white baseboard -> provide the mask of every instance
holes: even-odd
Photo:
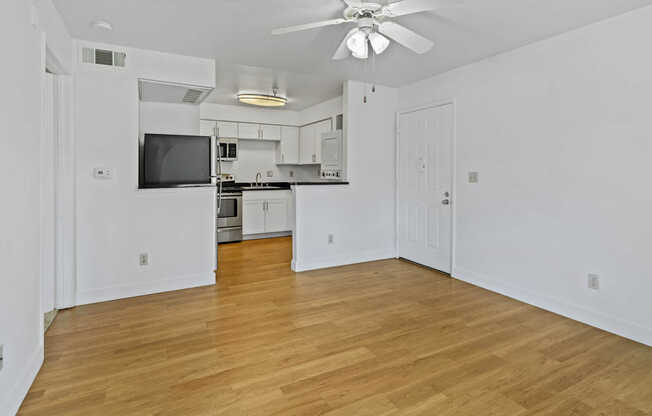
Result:
[[[101,302],[165,292],[203,286],[215,285],[215,275],[212,271],[207,273],[190,275],[169,279],[144,282],[133,284],[94,289],[85,291],[81,291],[77,293],[77,305],[81,305]]]
[[[23,373],[17,377],[17,382],[13,387],[7,397],[7,401],[0,406],[0,415],[15,415],[18,411],[24,399],[36,377],[43,363],[44,357],[44,349],[43,345],[39,345],[28,362],[23,368]]]
[[[608,315],[576,305],[527,290],[506,285],[494,279],[460,267],[456,267],[451,275],[455,278],[466,282],[546,310],[618,335],[647,345],[652,347],[652,330],[635,323]]]
[[[292,259],[292,271],[299,272],[320,269],[374,261],[395,258],[396,256],[395,250],[382,250],[380,251],[374,251],[351,254],[344,254],[328,257],[313,259]]]
[[[253,234],[243,235],[243,241],[246,240],[251,240],[262,239],[271,238],[282,237],[291,236],[293,232],[289,231],[288,231],[283,232],[266,233],[258,234]]]

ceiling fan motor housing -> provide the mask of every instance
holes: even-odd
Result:
[[[376,23],[375,19],[371,17],[363,17],[358,19],[357,24],[358,22],[358,28],[368,33],[369,32],[373,30],[374,26]]]

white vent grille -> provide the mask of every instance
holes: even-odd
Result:
[[[107,66],[124,67],[126,66],[126,53],[122,52],[84,47],[82,50],[82,61],[83,63]]]
[[[203,92],[199,90],[193,89],[188,89],[184,96],[182,100],[185,103],[192,103],[192,104],[196,103],[201,96]]]
[[[84,47],[82,50],[82,62],[85,63],[94,64],[95,62],[95,49],[89,48]]]
[[[113,56],[114,60],[114,66],[121,67],[125,67],[126,65],[126,53],[122,52],[114,52]]]

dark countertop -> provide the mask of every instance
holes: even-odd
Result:
[[[348,185],[349,183],[348,181],[332,179],[313,179],[311,180],[300,180],[292,182],[288,182],[292,185]]]
[[[309,180],[297,180],[289,182],[264,182],[263,184],[274,188],[268,189],[264,187],[256,189],[242,189],[244,188],[252,186],[252,183],[244,183],[238,182],[223,185],[223,192],[254,191],[264,191],[285,190],[289,190],[292,185],[349,185],[348,181],[325,179],[311,179]]]

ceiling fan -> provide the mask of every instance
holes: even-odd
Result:
[[[451,6],[451,0],[404,0],[384,5],[377,3],[358,0],[343,0],[347,6],[343,13],[343,18],[339,18],[277,29],[272,31],[272,35],[277,35],[345,23],[356,23],[358,26],[349,31],[335,52],[333,59],[338,60],[348,57],[350,52],[355,58],[366,59],[369,55],[369,43],[375,54],[382,54],[390,44],[390,39],[419,54],[427,53],[434,45],[432,41],[392,21],[392,18]]]

